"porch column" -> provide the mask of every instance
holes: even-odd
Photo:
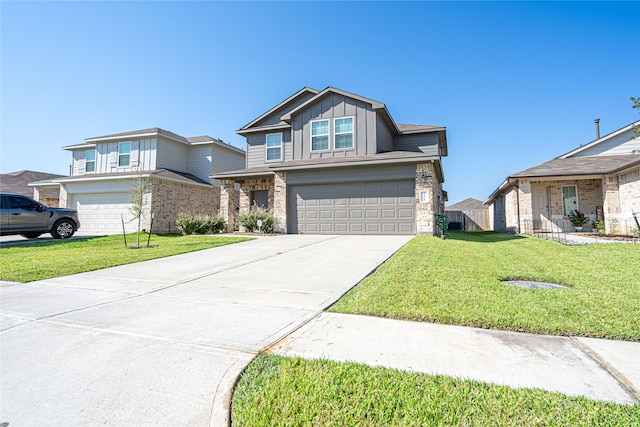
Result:
[[[415,192],[416,202],[416,230],[418,234],[434,235],[435,231],[434,216],[437,211],[434,188],[436,184],[436,179],[433,166],[433,163],[416,164]]]
[[[605,232],[614,234],[620,231],[617,223],[619,217],[621,212],[621,208],[619,194],[619,184],[616,176],[605,176],[603,179],[602,192],[603,190],[603,209],[605,224]]]
[[[287,234],[287,218],[286,214],[287,208],[287,197],[286,172],[276,172],[274,178],[273,212],[275,220],[274,223],[274,232]]]
[[[234,215],[236,210],[235,181],[232,179],[224,179],[221,181],[220,194],[220,215],[226,220],[226,232],[234,232]]]
[[[69,208],[76,209],[76,207],[74,206],[68,206],[68,195],[65,184],[61,184],[60,186],[59,197],[59,207],[64,208]]]

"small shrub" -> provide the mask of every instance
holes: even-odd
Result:
[[[260,220],[262,221],[261,231],[267,233],[272,233],[275,219],[272,211],[259,206],[254,205],[248,212],[238,212],[235,217],[237,224],[245,228],[246,232],[252,232],[258,229],[257,221]]]
[[[211,234],[218,233],[224,230],[226,225],[224,218],[218,214],[180,212],[176,221],[177,226],[185,235],[196,234]]]
[[[593,222],[593,227],[597,234],[604,234],[605,232],[605,225],[604,221],[597,221]]]

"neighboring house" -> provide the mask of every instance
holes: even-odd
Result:
[[[72,153],[71,175],[46,182],[34,183],[36,190],[48,185],[58,185],[60,189],[60,205],[78,210],[83,231],[110,233],[122,232],[122,219],[128,232],[135,230],[137,225],[130,210],[133,186],[135,180],[145,180],[151,183],[151,188],[144,197],[142,228],[149,230],[152,213],[154,219],[153,230],[159,232],[176,231],[175,221],[179,212],[183,211],[215,213],[219,208],[220,186],[218,181],[209,179],[211,174],[242,167],[245,162],[245,151],[208,136],[186,138],[159,128],[134,131],[85,139],[84,143],[63,147]]]
[[[473,198],[469,198],[450,206],[445,207],[445,213],[449,218],[449,229],[454,230],[463,230],[467,231],[486,230],[490,229],[489,212],[488,206],[484,205],[482,201]]]
[[[489,197],[484,203],[490,206],[493,230],[526,233],[533,230],[550,231],[573,231],[567,216],[573,211],[581,211],[591,220],[586,226],[589,230],[595,220],[604,221],[607,233],[630,233],[635,227],[632,212],[640,212],[640,138],[635,138],[634,127],[640,126],[640,120],[549,161],[509,176]]]
[[[26,170],[4,174],[0,174],[0,192],[19,194],[32,198],[36,197],[45,205],[53,207],[58,207],[59,199],[59,186],[55,185],[50,187],[42,187],[39,195],[34,193],[34,188],[28,184],[35,181],[42,181],[62,177],[62,175]]]
[[[240,184],[239,210],[246,211],[254,204],[272,209],[276,220],[275,231],[287,233],[363,234],[435,234],[434,214],[442,213],[444,203],[442,185],[444,180],[441,157],[447,155],[446,128],[437,126],[397,124],[383,103],[330,87],[321,91],[304,87],[236,132],[246,137],[246,168],[211,176],[222,180],[221,213],[227,218],[230,231],[236,209],[234,193],[236,183]]]

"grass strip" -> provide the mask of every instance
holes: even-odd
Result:
[[[626,244],[607,244],[572,247],[536,238],[489,232],[458,233],[445,240],[418,235],[333,306],[329,311],[367,315],[543,334],[596,337],[640,341],[640,245]],[[561,284],[571,287],[563,290],[530,289],[507,286],[500,281],[509,279],[528,279]]]
[[[249,240],[251,238],[224,236],[151,235],[151,247],[135,249],[124,248],[123,235],[111,235],[107,236],[42,241],[0,246],[0,281],[28,282],[90,271],[201,250]],[[127,236],[128,244],[135,243],[135,233]],[[146,244],[147,235],[140,239]]]
[[[375,368],[353,363],[342,363],[323,360],[310,361],[302,359],[260,354],[248,367],[242,376],[233,397],[232,420],[234,426],[448,426],[456,425],[477,426],[483,425],[502,426],[640,426],[640,405],[629,406],[592,400],[582,397],[573,397],[537,389],[516,389],[473,381],[381,368]]]

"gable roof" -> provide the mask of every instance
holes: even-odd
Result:
[[[0,191],[8,193],[19,194],[29,197],[33,197],[34,192],[33,188],[28,185],[28,183],[36,181],[47,180],[63,177],[63,175],[27,170],[18,171],[4,174],[0,174]]]
[[[559,158],[568,158],[573,156],[583,151],[591,148],[607,141],[612,138],[617,136],[623,133],[631,130],[635,127],[640,125],[640,121],[637,121],[626,126],[608,134],[600,138],[583,145],[573,150],[558,157]]]
[[[571,176],[592,175],[611,174],[640,164],[640,154],[631,154],[627,155],[621,155],[557,158],[552,160],[524,170],[509,176],[509,178],[552,177],[555,176]]]
[[[335,88],[329,86],[319,93],[305,102],[290,111],[282,116],[282,120],[286,122],[290,122],[293,115],[299,111],[307,107],[311,104],[317,102],[318,100],[331,93],[337,94],[354,99],[366,103],[371,104],[374,109],[386,109],[386,107],[383,103],[348,92]]]
[[[300,96],[306,93],[316,95],[320,92],[318,90],[308,87],[303,87],[303,88],[287,98],[266,112],[247,124],[237,131],[237,133],[242,134],[241,132],[246,130],[250,128],[260,121],[267,117],[279,109],[296,99]]]
[[[446,211],[454,211],[458,210],[459,211],[480,210],[484,210],[488,209],[488,206],[484,205],[483,202],[474,198],[469,198],[462,201],[452,205],[445,208]]]

